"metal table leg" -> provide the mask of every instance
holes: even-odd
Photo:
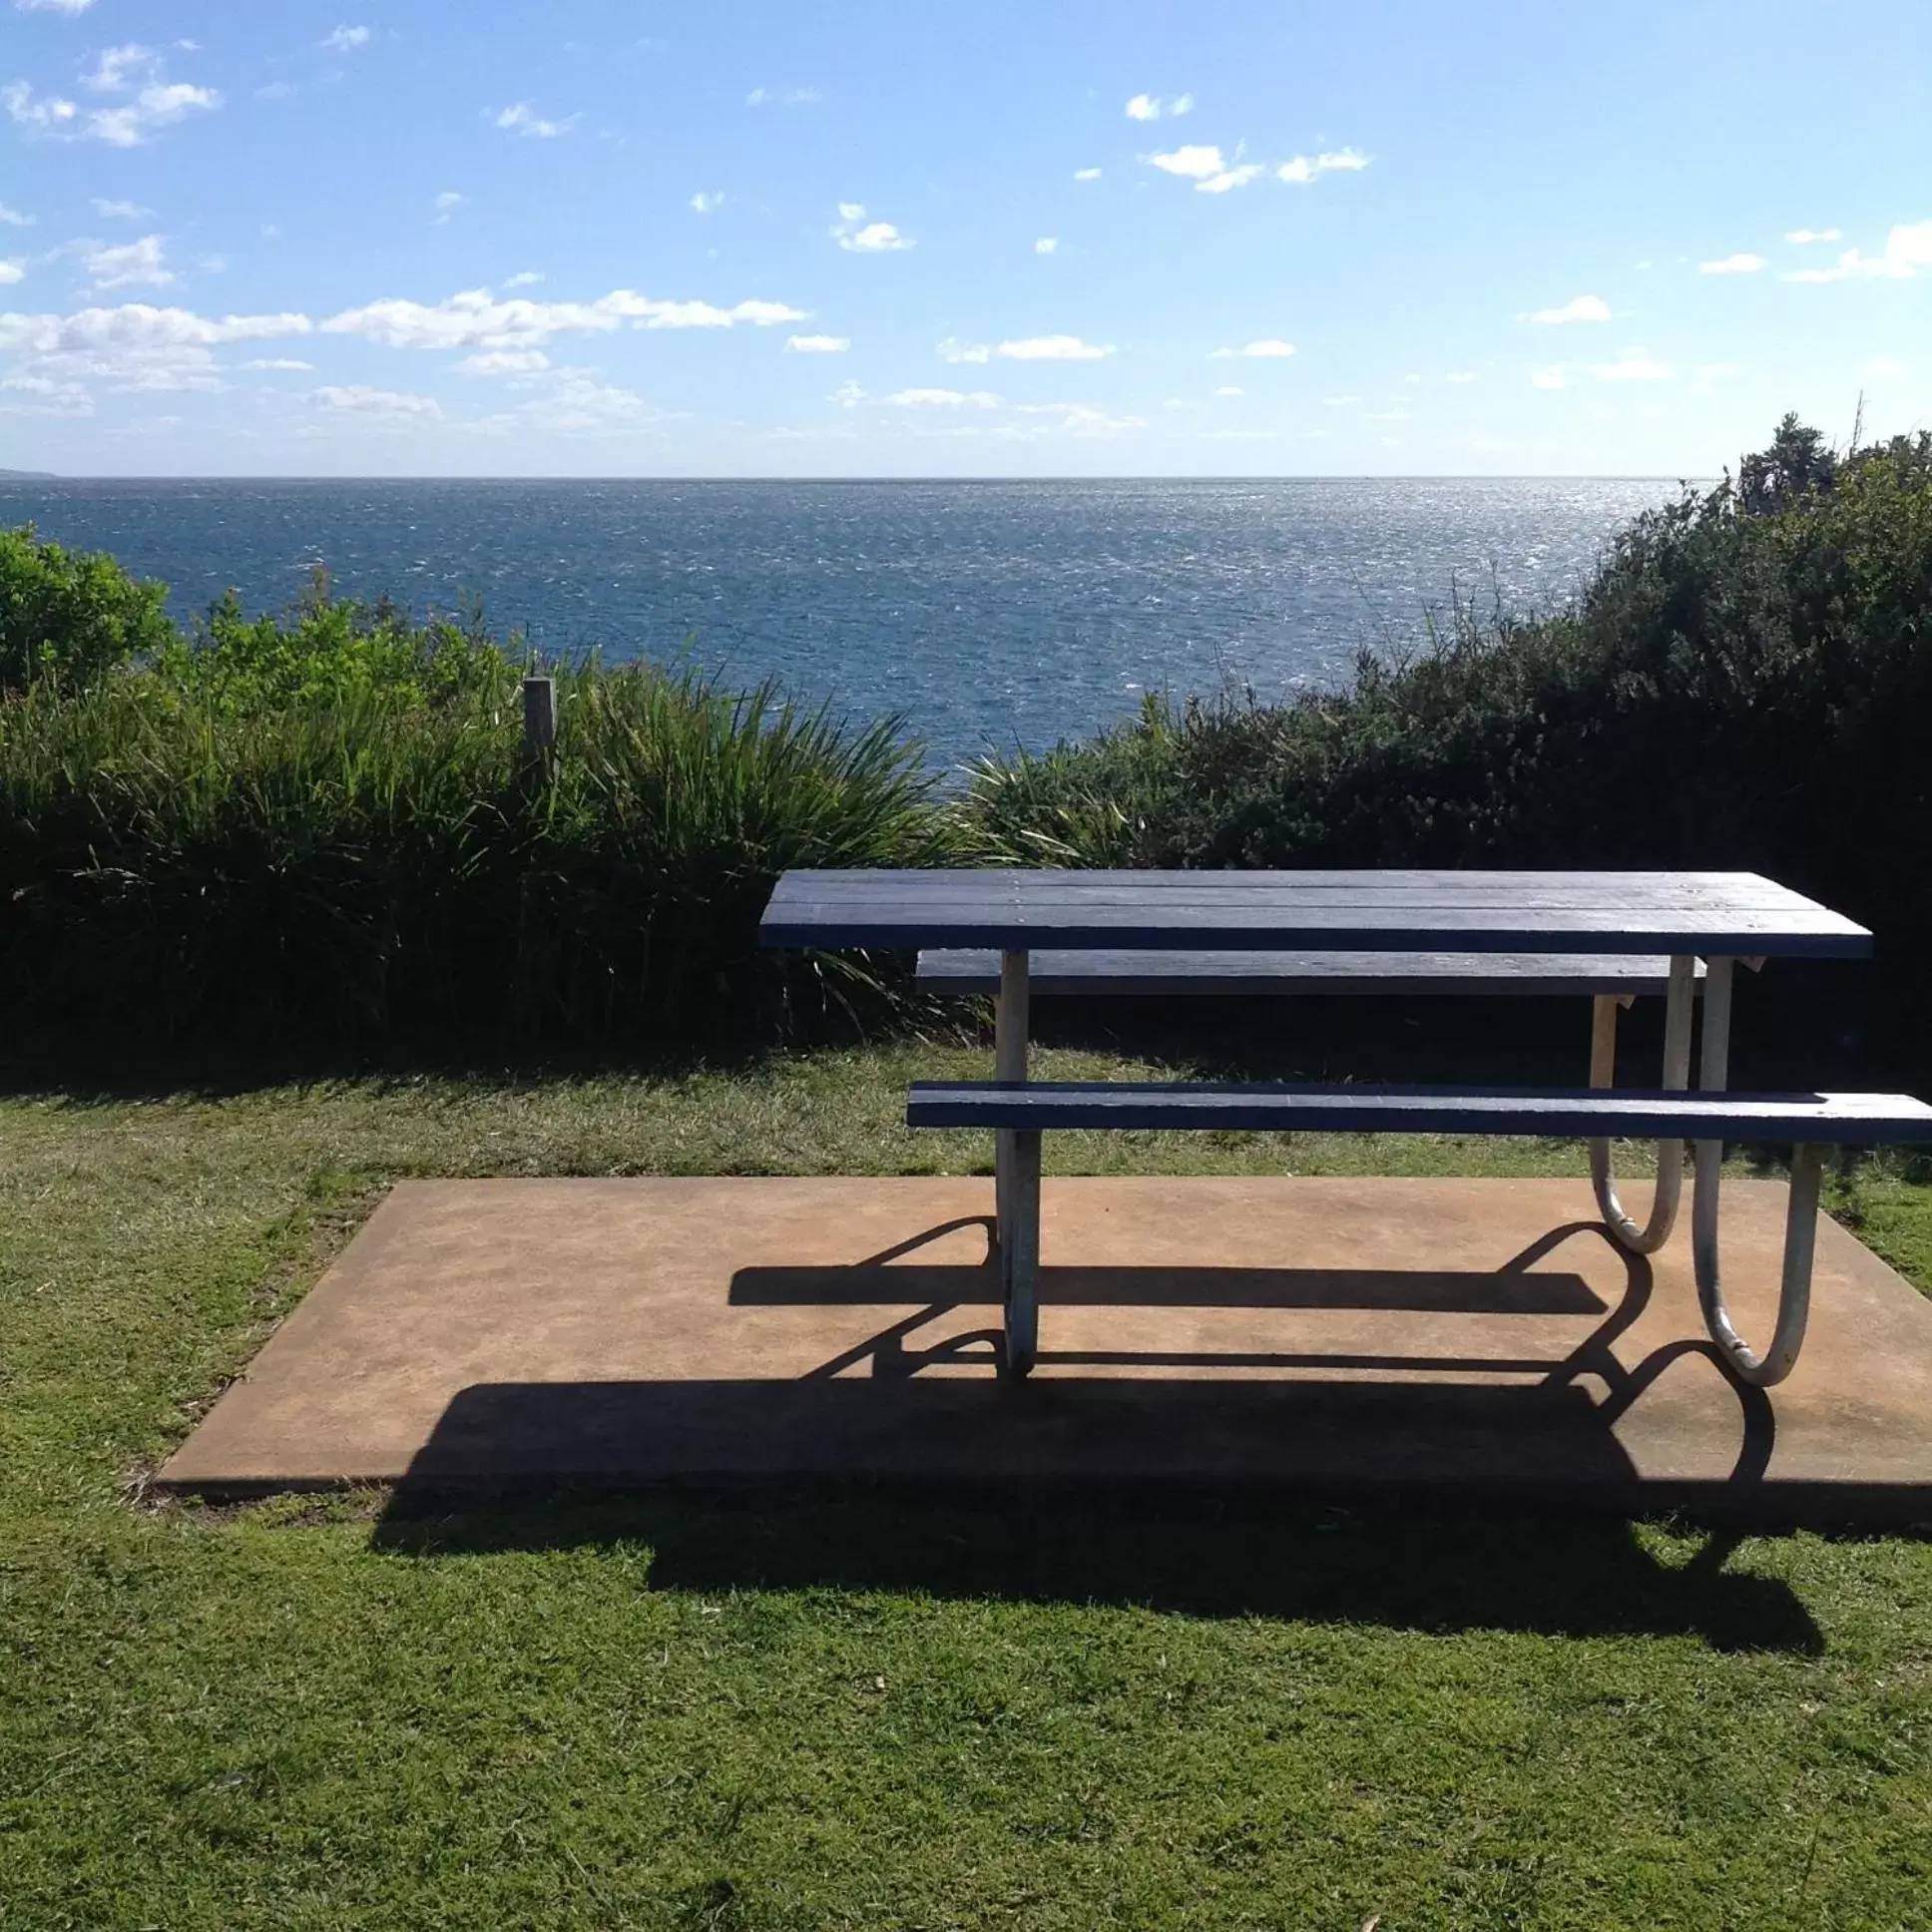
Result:
[[[1657,1151],[1657,1178],[1649,1220],[1641,1226],[1620,1203],[1611,1166],[1611,1142],[1594,1138],[1589,1145],[1592,1179],[1600,1210],[1612,1233],[1629,1251],[1653,1253],[1667,1241],[1674,1228],[1680,1207],[1685,1151],[1682,1141],[1660,1142]],[[1662,1086],[1669,1091],[1689,1090],[1691,1046],[1691,1022],[1695,996],[1695,958],[1680,955],[1672,960],[1668,997]],[[1593,1088],[1614,1087],[1618,995],[1599,995],[1595,1002],[1591,1072]],[[1706,987],[1706,1039],[1711,1021]]]
[[[1022,1378],[1032,1369],[1037,1353],[1037,1291],[1040,1208],[1041,1138],[1039,1131],[999,1130],[996,1134],[996,1241],[1004,1307],[1006,1370]],[[996,1080],[1023,1084],[1028,1077],[1029,959],[1026,950],[1009,950],[1002,953],[1000,989],[996,1013]]]
[[[1821,1179],[1820,1149],[1802,1144],[1793,1149],[1778,1310],[1769,1347],[1761,1357],[1739,1337],[1724,1301],[1718,1255],[1718,1222],[1723,1143],[1701,1140],[1695,1144],[1692,1249],[1699,1301],[1706,1327],[1731,1373],[1750,1385],[1767,1388],[1785,1379],[1796,1361],[1806,1330]],[[1727,1087],[1733,961],[1727,958],[1708,959],[1704,996],[1704,1026],[1700,1088],[1718,1093]]]

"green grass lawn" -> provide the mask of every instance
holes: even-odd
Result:
[[[545,1504],[408,1519],[370,1495],[222,1512],[150,1505],[141,1482],[397,1177],[427,1175],[967,1172],[987,1161],[972,1137],[912,1136],[898,1123],[907,1078],[983,1067],[983,1055],[926,1046],[815,1056],[680,1080],[369,1081],[139,1098],[17,1094],[0,1112],[0,1927],[1932,1927],[1932,1542],[1907,1538],[1709,1535],[1691,1526],[1233,1505],[923,1504],[863,1493]],[[1066,1136],[1048,1140],[1061,1171],[1582,1173],[1579,1149],[1510,1143]],[[1932,1188],[1881,1166],[1834,1182],[1833,1207],[1922,1286],[1932,1284]],[[1119,1065],[1061,1051],[1044,1069],[1073,1076]]]

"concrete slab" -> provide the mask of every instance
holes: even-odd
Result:
[[[1592,1219],[1588,1186],[1575,1181],[1049,1179],[1044,1190],[1042,1354],[1034,1379],[1018,1386],[996,1375],[997,1287],[987,1261],[990,1181],[698,1179],[403,1183],[163,1471],[166,1487],[228,1497],[350,1482],[493,1486],[860,1476],[925,1482],[1278,1485],[1305,1492],[1514,1492],[1618,1509],[1679,1504],[1932,1521],[1932,1305],[1834,1223],[1820,1227],[1811,1334],[1793,1378],[1769,1394],[1738,1389],[1701,1339],[1685,1232],[1651,1262],[1622,1253]],[[1723,1257],[1733,1308],[1747,1335],[1768,1333],[1782,1233],[1781,1184],[1726,1184]]]

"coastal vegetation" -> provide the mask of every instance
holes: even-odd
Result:
[[[754,920],[784,867],[982,863],[1207,866],[1341,864],[1746,867],[1767,872],[1873,925],[1879,937],[1874,1027],[1891,1058],[1932,1065],[1932,434],[1838,454],[1790,418],[1736,476],[1642,516],[1617,535],[1574,608],[1535,622],[1458,602],[1426,651],[1397,663],[1366,653],[1352,686],[1277,703],[1255,693],[1147,708],[1118,730],[938,782],[893,719],[853,724],[687,669],[560,665],[558,742],[542,755],[524,750],[516,686],[526,654],[489,638],[479,616],[427,619],[314,591],[289,614],[247,618],[231,597],[184,634],[116,564],[13,533],[0,550],[0,995],[18,1021],[160,1034],[473,1045],[796,1036],[842,1014],[879,1015],[905,984],[893,963],[760,955]]]

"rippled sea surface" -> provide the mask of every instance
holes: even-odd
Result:
[[[944,764],[1018,743],[1037,750],[1125,717],[1149,689],[1181,695],[1247,685],[1264,697],[1347,679],[1357,651],[1411,648],[1456,592],[1524,613],[1566,602],[1622,522],[1677,492],[1662,480],[1481,480],[859,482],[855,483],[355,481],[0,482],[0,521],[34,521],[47,537],[113,552],[138,573],[167,579],[184,618],[234,584],[249,609],[285,605],[321,563],[339,591],[446,610],[477,596],[494,628],[520,627],[548,651],[600,646],[608,658],[696,659],[745,683],[776,673],[796,694],[854,714],[901,713]]]

